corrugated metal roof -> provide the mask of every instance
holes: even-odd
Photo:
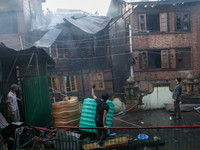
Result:
[[[18,54],[19,51],[19,55],[17,61],[16,60],[16,65],[28,64],[28,63],[33,52],[37,53],[38,57],[39,63],[43,63],[47,62],[47,64],[51,65],[55,65],[55,61],[50,57],[48,53],[47,53],[41,48],[32,47],[24,50],[17,51],[13,49],[11,49],[7,47],[2,43],[0,43],[0,60],[5,62],[9,62],[7,63],[4,64],[9,64],[10,61],[11,62],[16,59],[16,57]],[[34,64],[35,63],[35,59],[33,59]]]
[[[69,17],[64,18],[65,23],[69,23],[72,24],[80,29],[85,32],[91,34],[95,34],[100,31],[104,29],[108,24],[111,20],[111,17],[105,16],[88,16],[86,17],[85,17],[77,19],[76,20]]]
[[[55,29],[50,29],[40,40],[36,41],[34,45],[37,47],[47,48],[51,47],[51,46],[55,41],[60,34],[62,30],[63,29],[57,29],[53,28]]]

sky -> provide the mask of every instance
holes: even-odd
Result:
[[[44,5],[42,6],[44,11],[48,8],[53,12],[57,12],[55,11],[59,8],[66,9],[80,9],[89,13],[94,14],[97,10],[100,16],[106,16],[110,3],[111,0],[46,0],[46,2],[42,4]]]

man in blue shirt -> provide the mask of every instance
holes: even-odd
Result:
[[[181,100],[182,88],[182,84],[180,83],[182,79],[179,77],[175,79],[177,86],[176,84],[175,88],[173,92],[173,96],[172,97],[174,101],[174,114],[170,115],[172,116],[175,116],[176,118],[177,119],[181,119],[181,113],[179,104]],[[177,113],[179,115],[176,117]]]

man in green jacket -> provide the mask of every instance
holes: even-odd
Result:
[[[176,83],[175,90],[174,88],[172,99],[173,97],[174,103],[174,114],[170,115],[173,116],[175,116],[177,120],[178,119],[181,119],[181,113],[179,104],[181,100],[182,88],[182,84],[180,83],[182,79],[179,77],[175,79]],[[175,115],[179,114],[178,115],[178,116]]]

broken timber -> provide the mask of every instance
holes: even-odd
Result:
[[[128,140],[126,136],[118,138],[117,138],[105,141],[103,145],[103,146],[108,147],[119,146],[124,145],[128,145]],[[96,147],[97,143],[96,141],[96,143],[86,144],[81,147],[85,150],[98,149]]]

